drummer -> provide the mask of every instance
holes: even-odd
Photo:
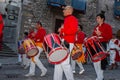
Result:
[[[72,69],[73,73],[77,72],[75,70],[76,63],[77,63],[80,69],[80,70],[79,74],[83,74],[84,70],[85,71],[83,66],[82,63],[85,63],[85,57],[83,49],[83,42],[86,35],[85,34],[82,30],[83,29],[82,25],[79,25],[77,35],[76,33],[76,38],[75,45],[82,51],[82,55],[76,60],[72,60],[72,57],[71,60]],[[71,54],[72,54],[72,53],[71,52]]]
[[[30,58],[31,61],[30,66],[29,73],[25,75],[26,77],[30,76],[34,76],[35,74],[35,66],[36,64],[41,71],[42,72],[40,76],[45,76],[45,75],[47,71],[47,70],[40,60],[39,61],[39,57],[42,51],[43,51],[42,44],[42,43],[44,39],[45,34],[46,36],[46,31],[42,26],[41,22],[39,21],[38,20],[36,27],[35,27],[37,31],[34,35],[33,33],[32,35],[34,38],[34,40],[39,51],[37,55],[33,57]]]
[[[23,38],[20,40],[18,40],[18,60],[17,64],[19,64],[25,69],[27,69],[29,66],[29,60],[26,54],[25,55],[25,51],[23,49],[23,42],[27,37],[28,39],[28,32],[25,31],[23,35]]]
[[[72,50],[74,45],[75,40],[75,36],[78,28],[78,20],[72,15],[73,11],[73,8],[70,6],[66,6],[63,10],[63,15],[65,16],[64,23],[58,31],[60,32],[61,35],[62,33],[62,39],[63,37],[62,41],[67,44],[65,44],[69,49],[69,53],[71,53]],[[69,55],[67,59],[61,63],[60,64],[56,64],[55,66],[54,73],[54,79],[52,80],[64,80],[62,79],[63,73],[64,71],[67,80],[74,80],[74,79],[70,63],[70,55]]]
[[[104,22],[105,20],[105,14],[104,16],[105,12],[101,11],[101,13],[96,16],[96,20],[98,24],[94,29],[93,34],[93,36],[97,36],[99,39],[102,45],[105,50],[107,49],[107,44],[112,37],[112,29],[110,25]],[[108,65],[107,60],[106,58],[101,61],[95,62],[94,63],[93,62],[94,66],[97,76],[96,80],[104,80],[103,71],[103,70],[107,69],[106,68],[107,63]]]

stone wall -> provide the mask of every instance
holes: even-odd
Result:
[[[47,0],[29,0],[29,2],[25,4],[23,4],[23,8],[22,13],[23,14],[22,21],[22,27],[21,28],[23,29],[21,29],[23,32],[21,34],[25,31],[28,31],[28,29],[31,25],[31,27],[35,27],[35,25],[37,21],[41,21],[43,26],[47,29],[48,29],[47,32],[52,32],[52,31],[54,28],[54,19],[55,15],[54,17],[54,12],[50,11],[52,10],[47,6]]]
[[[24,3],[23,5],[22,16],[23,14],[22,20],[22,24],[21,31],[22,31],[20,35],[22,35],[24,31],[28,31],[28,29],[30,26],[34,27],[36,22],[39,20],[41,21],[43,25],[47,30],[48,33],[54,32],[55,30],[55,23],[56,19],[60,19],[63,20],[64,18],[62,14],[62,10],[58,8],[54,8],[47,5],[47,0],[23,0],[27,2],[22,2]],[[113,6],[114,0],[87,0],[86,14],[84,14],[78,13],[74,15],[79,19],[79,23],[83,25],[84,29],[83,29],[88,36],[90,36],[94,27],[96,24],[95,20],[96,16],[96,14],[100,12],[101,10],[105,10],[106,12],[106,22],[110,24],[112,26],[113,30],[113,32],[116,32],[119,28],[120,30],[120,21],[119,21],[115,19],[114,20],[113,13]],[[68,5],[72,4],[70,2],[70,0],[65,0],[66,4]]]
[[[115,0],[98,0],[99,5],[97,9],[99,10],[97,11],[103,10],[107,13],[105,13],[106,18],[106,22],[110,24],[112,26],[113,30],[113,31],[115,34],[117,30],[120,29],[120,21],[114,18],[113,11],[114,7],[113,9],[114,1]]]

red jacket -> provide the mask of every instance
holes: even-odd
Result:
[[[34,34],[35,34],[34,31],[32,31],[28,34],[28,38],[33,39],[34,39],[33,33]]]
[[[69,43],[74,43],[75,41],[76,31],[77,33],[78,27],[78,21],[74,16],[70,15],[68,16],[66,16],[64,20],[64,27],[61,31],[63,35],[64,40],[68,42]]]
[[[108,42],[112,37],[112,28],[109,24],[105,23],[104,22],[101,26],[97,25],[94,29],[93,34],[93,36],[97,36],[97,34],[95,32],[97,28],[98,28],[101,33],[102,34],[98,37],[100,40],[100,42]]]
[[[114,41],[114,45],[115,43],[120,49],[120,40],[119,39],[115,39]]]
[[[83,44],[85,36],[86,36],[84,32],[83,31],[79,31],[76,36],[76,40],[75,43]]]
[[[46,31],[43,27],[39,29],[38,30],[34,38],[35,42],[41,42],[42,43],[44,39],[45,34],[46,36]]]
[[[2,41],[3,35],[3,29],[4,25],[2,15],[0,13],[0,43]]]

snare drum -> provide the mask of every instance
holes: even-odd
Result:
[[[28,38],[24,40],[23,44],[25,51],[27,54],[27,56],[32,57],[33,57],[38,54],[38,50],[36,46],[34,41],[29,38]]]
[[[89,53],[91,58],[93,62],[96,62],[104,59],[104,57],[105,59],[107,55],[106,54],[102,46],[99,41],[99,39],[95,36],[91,36],[93,37],[90,37],[86,39],[85,38],[85,43],[84,43],[88,52]]]
[[[82,52],[76,44],[75,44],[71,53],[71,56],[73,60],[77,60],[78,58],[82,56]]]
[[[68,55],[68,51],[66,47],[65,47],[61,44],[61,40],[59,36],[57,34],[53,33],[49,34],[44,37],[44,40],[43,47],[47,56],[49,63],[54,64],[59,64],[65,60],[67,59]]]

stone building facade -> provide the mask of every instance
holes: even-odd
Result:
[[[64,19],[63,15],[62,14],[62,9],[53,7],[47,5],[47,0],[30,0],[26,2],[23,2],[22,15],[23,13],[22,21],[22,25],[21,30],[24,31],[28,31],[28,29],[30,26],[34,27],[36,22],[40,20],[45,28],[46,28],[48,33],[56,32],[56,31],[57,25],[58,27],[60,26],[56,24],[58,23]],[[100,12],[102,10],[106,11],[106,22],[110,24],[112,26],[113,30],[113,32],[116,32],[120,27],[119,23],[120,24],[118,20],[114,19],[113,14],[113,6],[114,0],[87,0],[86,13],[84,14],[79,13],[75,13],[75,15],[78,19],[79,20],[79,24],[82,24],[84,28],[85,29],[83,29],[88,36],[90,36],[94,27],[96,24],[95,20],[96,14]],[[66,5],[71,5],[71,0],[65,0]],[[21,36],[22,34],[24,32],[21,32]]]
[[[62,22],[64,19],[62,9],[57,7],[52,7],[48,5],[47,4],[47,0],[29,0],[29,2],[25,4],[24,3],[23,1],[23,8],[22,12],[23,16],[22,23],[22,27],[20,28],[25,28],[24,29],[24,31],[28,31],[28,29],[30,26],[34,27],[36,22],[40,20],[45,28],[46,28],[47,32],[50,33],[56,32],[58,27],[60,27],[59,22]],[[80,19],[81,16],[85,16],[84,15],[79,13],[75,13],[75,16],[79,19],[79,23],[81,22]],[[65,0],[66,5],[71,5],[71,1],[70,3],[71,0]],[[20,29],[22,30],[23,30],[23,29]]]
[[[18,39],[16,41],[20,39],[22,39],[24,31],[28,31],[29,27],[35,27],[37,21],[41,21],[43,25],[43,26],[47,31],[47,33],[50,33],[57,32],[58,27],[60,27],[60,23],[64,20],[62,9],[57,7],[52,7],[48,5],[47,6],[47,1],[49,0],[19,0],[22,2],[20,10],[20,14],[19,18],[20,17],[18,21],[19,22],[17,28],[18,29],[16,34],[19,34],[16,36]],[[106,18],[106,22],[110,24],[112,26],[114,34],[115,32],[116,34],[116,31],[120,29],[120,21],[114,18],[113,13],[113,8],[114,0],[85,0],[87,1],[86,8],[86,12],[87,13],[83,14],[79,12],[74,12],[74,15],[78,18],[79,24],[82,24],[83,26],[83,30],[86,34],[87,36],[91,36],[91,34],[95,25],[96,25],[96,23],[95,19],[97,14],[102,10],[103,10],[107,13],[105,13]],[[65,0],[66,5],[71,5],[71,0]]]

